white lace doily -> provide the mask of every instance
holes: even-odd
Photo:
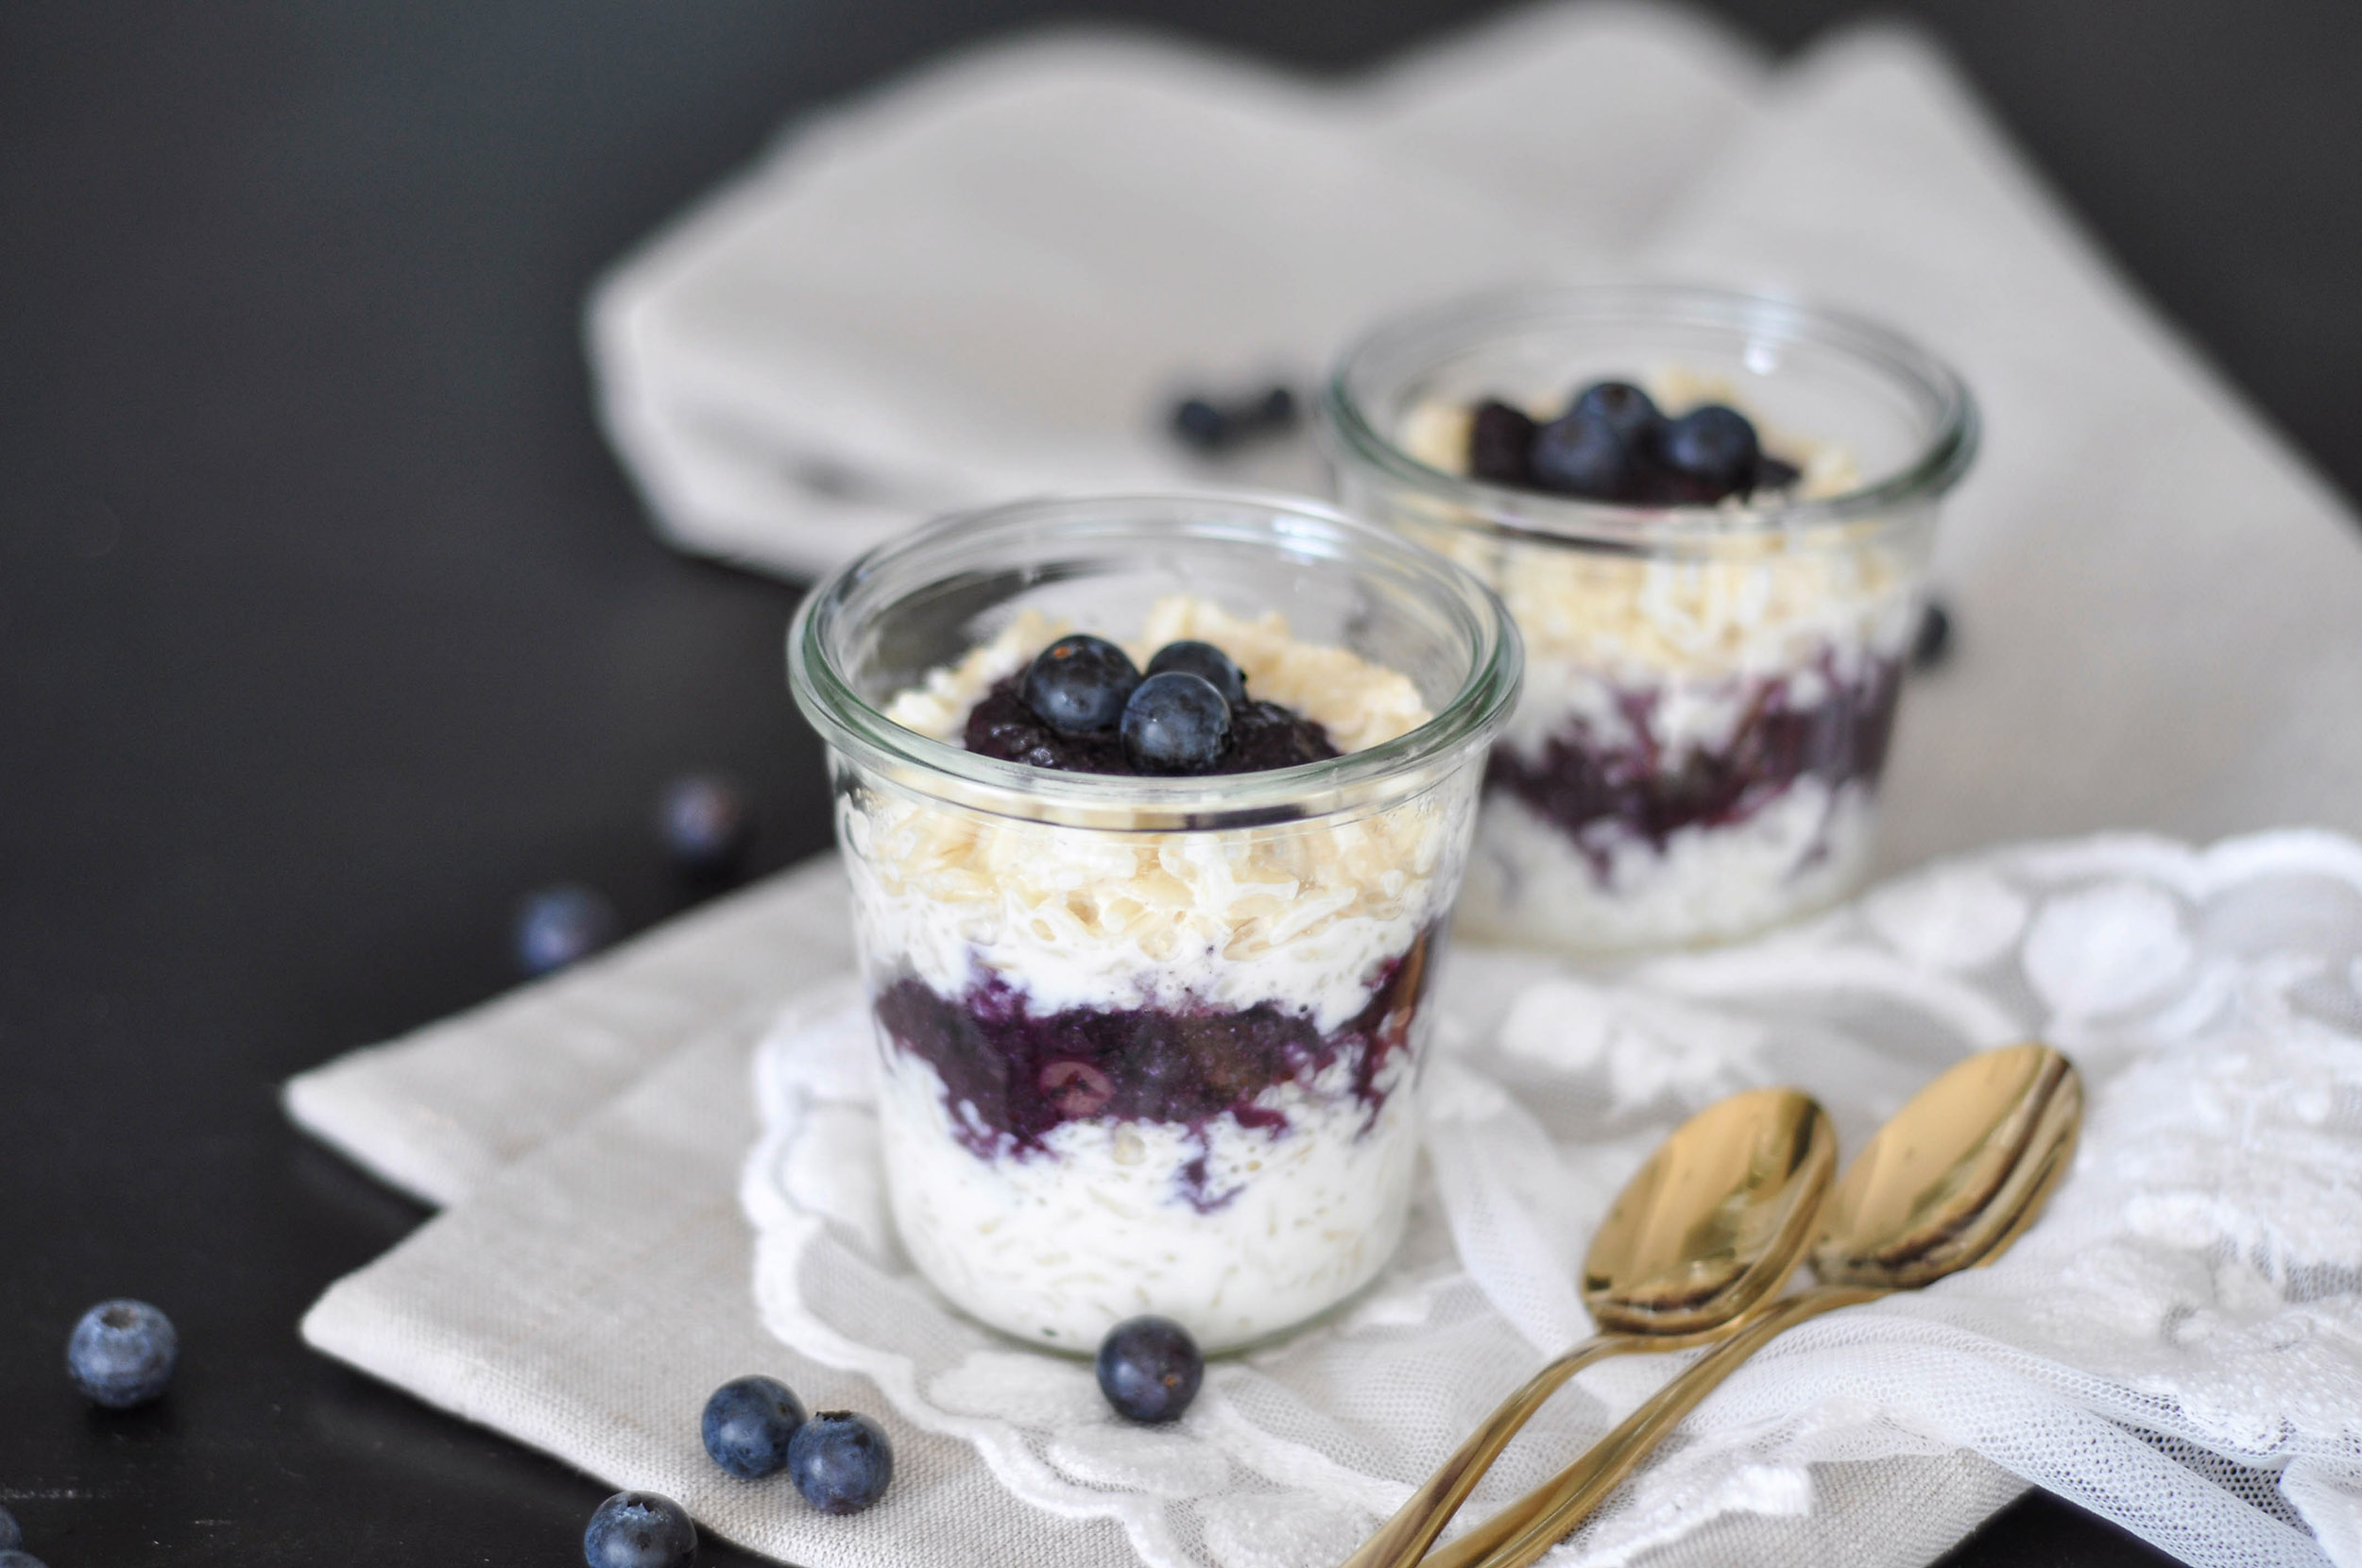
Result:
[[[866,1017],[849,986],[809,997],[783,1019],[758,1057],[764,1136],[747,1166],[742,1198],[759,1235],[756,1296],[768,1327],[807,1356],[864,1374],[917,1426],[965,1440],[1014,1498],[1070,1516],[1114,1519],[1149,1568],[1329,1568],[1544,1356],[1587,1333],[1574,1266],[1613,1192],[1667,1129],[1736,1088],[1790,1082],[1823,1099],[1848,1150],[1940,1067],[1966,1051],[2037,1034],[2073,1056],[2094,1093],[2079,1160],[2044,1219],[1998,1265],[1792,1330],[1709,1398],[1669,1450],[1551,1561],[1593,1565],[1677,1557],[1701,1530],[1835,1508],[1908,1509],[1908,1490],[1840,1485],[1899,1457],[1973,1450],[2199,1564],[2328,1562],[2362,1568],[2362,844],[2322,833],[2273,833],[2197,850],[2149,838],[2106,838],[2001,850],[1891,882],[1824,919],[1739,947],[1660,959],[1606,981],[1525,956],[1460,948],[1442,977],[1440,1034],[1424,1082],[1429,1160],[1403,1252],[1370,1290],[1330,1320],[1255,1355],[1213,1364],[1198,1405],[1173,1429],[1134,1429],[1111,1418],[1085,1364],[1033,1351],[960,1318],[917,1280],[895,1246],[878,1171]],[[1675,1356],[1612,1360],[1565,1389],[1505,1457],[1472,1509],[1541,1480],[1669,1374]]]

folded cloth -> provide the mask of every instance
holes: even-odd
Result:
[[[579,1122],[691,1040],[734,1020],[758,1029],[768,1022],[783,997],[852,963],[842,865],[829,855],[695,911],[610,952],[396,1040],[352,1051],[288,1082],[282,1099],[293,1121],[391,1184],[432,1204],[454,1204],[501,1167]]]
[[[1207,462],[1174,441],[1165,420],[1176,397],[1193,389],[1232,398],[1278,381],[1303,397],[1346,337],[1401,308],[1520,277],[1586,276],[1740,119],[1760,70],[1743,48],[1678,14],[1620,7],[1544,11],[1364,87],[1322,92],[1223,56],[1114,37],[1070,36],[967,54],[799,129],[761,164],[622,264],[595,294],[589,332],[604,419],[668,536],[689,549],[802,574],[825,569],[932,514],[1051,489],[1150,487],[1212,481],[1319,487],[1308,440],[1257,443],[1241,461]]]
[[[1347,1312],[1250,1355],[1216,1363],[1185,1420],[1150,1433],[1113,1419],[1085,1366],[991,1334],[950,1312],[911,1274],[884,1216],[866,1066],[867,1014],[849,980],[829,981],[786,1013],[749,1065],[746,1031],[721,1030],[326,1295],[303,1325],[315,1346],[609,1478],[677,1495],[723,1536],[816,1568],[850,1563],[1094,1565],[1134,1558],[1150,1568],[1313,1568],[1339,1560],[1546,1354],[1585,1332],[1574,1262],[1622,1180],[1679,1118],[1737,1088],[1794,1082],[1824,1099],[1851,1149],[1933,1072],[1970,1049],[2040,1033],[2077,1058],[2092,1094],[2081,1153],[2045,1218],[1994,1266],[1790,1331],[1709,1398],[1668,1452],[1560,1554],[1567,1564],[1924,1563],[2028,1479],[2053,1489],[2195,1564],[2362,1564],[2362,844],[2323,833],[2274,833],[2199,850],[2128,835],[1992,851],[1889,883],[1823,921],[1734,947],[1653,961],[1609,983],[1532,958],[1464,949],[1447,960],[1435,994],[1442,1025],[1422,1087],[1432,1167],[1401,1253]],[[903,1461],[884,1504],[852,1522],[814,1514],[777,1481],[753,1488],[722,1475],[698,1451],[695,1413],[711,1386],[757,1369],[886,1420]],[[1670,1373],[1673,1356],[1607,1362],[1552,1401],[1477,1497],[1481,1509],[1542,1478]]]

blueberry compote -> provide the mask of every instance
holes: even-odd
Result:
[[[1305,1014],[1267,1001],[1243,1010],[1076,1008],[1037,1014],[1025,996],[997,977],[981,978],[959,998],[944,998],[913,977],[892,983],[875,1000],[878,1021],[897,1046],[933,1065],[957,1116],[954,1133],[979,1159],[1039,1154],[1059,1126],[1073,1121],[1157,1122],[1186,1126],[1199,1142],[1199,1153],[1176,1173],[1176,1194],[1203,1214],[1232,1202],[1236,1189],[1212,1190],[1204,1142],[1209,1125],[1226,1115],[1241,1126],[1278,1136],[1290,1131],[1289,1116],[1267,1103],[1273,1089],[1291,1082],[1309,1092],[1325,1082],[1361,1108],[1363,1130],[1375,1123],[1394,1084],[1386,1067],[1410,1044],[1409,1031],[1425,990],[1437,933],[1430,929],[1375,977],[1366,1006],[1326,1032]],[[1343,1064],[1342,1085],[1329,1077]]]
[[[1722,828],[1743,824],[1779,801],[1801,778],[1818,778],[1834,791],[1848,785],[1874,786],[1890,743],[1901,680],[1900,660],[1869,656],[1849,679],[1824,656],[1813,680],[1780,674],[1748,681],[1729,738],[1715,745],[1678,745],[1660,736],[1658,694],[1643,691],[1618,694],[1619,731],[1612,736],[1578,716],[1532,751],[1497,745],[1487,766],[1487,789],[1506,790],[1567,834],[1605,879],[1616,835],[1628,835],[1661,854],[1673,834],[1687,827]]]

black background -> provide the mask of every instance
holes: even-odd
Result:
[[[117,6],[74,2],[0,8],[0,1492],[49,1564],[570,1562],[600,1486],[303,1352],[293,1326],[315,1295],[424,1217],[282,1123],[274,1085],[306,1065],[477,1001],[509,982],[505,926],[522,890],[564,876],[604,886],[638,927],[680,906],[646,828],[653,791],[680,767],[719,764],[754,782],[766,818],[759,860],[776,867],[824,845],[817,749],[786,701],[779,652],[791,589],[665,554],[591,425],[577,309],[594,270],[754,150],[782,116],[1009,23],[1077,14],[1019,0],[800,0]],[[1957,0],[1916,6],[2123,264],[2351,494],[2362,482],[2362,9],[2345,4]],[[1349,68],[1481,9],[1448,0],[1132,0],[1089,14],[1157,22],[1310,69]],[[60,1348],[82,1307],[112,1293],[152,1298],[177,1318],[187,1351],[175,1393],[148,1412],[99,1417],[67,1389]],[[1960,1563],[2127,1563],[2153,1558],[2106,1526],[2039,1496],[2011,1508],[1958,1554]],[[1853,10],[1844,5],[1738,0],[1723,8],[1782,51]]]

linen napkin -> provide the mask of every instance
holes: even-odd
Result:
[[[2071,753],[2084,743],[2109,743],[2131,821],[2187,834],[2209,833],[2225,824],[2201,812],[2249,823],[2275,816],[2356,827],[2355,773],[2319,725],[2272,724],[2277,680],[2334,690],[2348,639],[2319,636],[2315,647],[2285,650],[2297,667],[2242,660],[2234,646],[2216,650],[2224,671],[2195,671],[2206,727],[2236,720],[2221,691],[2245,695],[2264,715],[2244,731],[2286,766],[2243,765],[2210,748],[2214,728],[2186,732],[2172,704],[2181,691],[2127,686],[2150,707],[2114,706],[2094,712],[2068,711],[2045,690],[2125,685],[2112,652],[2119,636],[2147,639],[2146,628],[2126,624],[2128,602],[2091,561],[2080,532],[2097,530],[2120,541],[2144,524],[2154,534],[2152,558],[2131,565],[2134,608],[2155,599],[2198,607],[2222,592],[2224,550],[2190,545],[2237,532],[2236,559],[2243,570],[2260,560],[2277,596],[2270,614],[2308,617],[2316,629],[2328,625],[2358,576],[2336,505],[2182,351],[2112,285],[1964,102],[1943,85],[1943,68],[1909,40],[1833,44],[1808,58],[1761,109],[1747,109],[1751,138],[1720,152],[1725,196],[1744,197],[1766,170],[1744,174],[1750,146],[1785,145],[1800,156],[1853,159],[1858,166],[1830,187],[1840,197],[1848,181],[1857,182],[1863,210],[1803,199],[1756,214],[1766,231],[1758,249],[1736,221],[1718,230],[1712,200],[1672,214],[1655,256],[1664,263],[1748,276],[1752,267],[1785,265],[1824,296],[1847,285],[1836,251],[1866,230],[1910,262],[1912,224],[1873,219],[1870,207],[1909,192],[1912,211],[1940,214],[1955,200],[1980,214],[1970,226],[1993,240],[1973,281],[2026,358],[1978,363],[1979,343],[1944,343],[1942,316],[1911,322],[1907,300],[1861,300],[1916,327],[1964,360],[1985,392],[1996,435],[1986,463],[1946,527],[1945,569],[1961,582],[1963,647],[1956,665],[1917,685],[1896,746],[1888,863],[1988,840],[1994,832],[2073,829],[2111,819],[2105,778],[2078,782]],[[657,1201],[646,1182],[590,1183],[586,1165],[644,1120],[705,1127],[712,1143],[745,1136],[743,1080],[732,1077],[764,1003],[747,992],[741,1011],[692,1015],[703,983],[691,974],[697,944],[684,942],[671,954],[685,980],[675,991],[662,979],[671,963],[652,965],[651,993],[672,996],[637,1026],[633,1006],[604,1014],[603,971],[581,971],[485,1014],[505,1024],[486,1036],[506,1089],[486,1091],[472,1049],[479,1031],[465,1022],[423,1032],[418,1039],[329,1069],[336,1093],[322,1093],[329,1077],[300,1079],[289,1091],[293,1114],[376,1167],[432,1198],[476,1197],[331,1294],[306,1328],[317,1343],[436,1401],[503,1427],[619,1482],[678,1485],[680,1494],[726,1534],[817,1564],[845,1535],[811,1542],[777,1519],[779,1499],[749,1506],[738,1492],[717,1498],[701,1490],[693,1447],[667,1412],[685,1400],[691,1408],[717,1377],[704,1362],[668,1372],[661,1349],[647,1351],[629,1378],[583,1372],[594,1353],[569,1347],[654,1344],[668,1337],[751,1351],[761,1341],[731,1338],[750,1321],[744,1223],[710,1190],[693,1204],[693,1221]],[[2177,481],[2120,488],[2096,482],[2054,493],[2079,507],[2048,546],[2062,554],[2075,584],[2098,590],[2079,611],[2040,591],[2005,588],[2008,552],[2026,546],[2007,526],[2012,508],[1984,496],[2028,452],[2044,455],[2051,466],[2029,471],[2074,477],[2065,454],[2106,473],[2142,422],[2099,419],[2046,438],[2040,433],[2003,444],[2008,402],[2027,395],[2043,372],[2024,369],[2054,332],[2079,336],[2091,352],[2075,369],[2092,401],[2130,401],[2176,419],[2170,451],[2139,449],[2168,463]],[[1825,1518],[1820,1506],[1772,1524],[1740,1509],[1689,1540],[1689,1551],[1718,1541],[1726,1560],[1754,1559],[1774,1541],[1823,1542],[1801,1556],[1828,1560],[1922,1561],[2018,1485],[1988,1460],[1937,1460],[1954,1481],[1925,1480],[1929,1501],[1903,1528],[1885,1516],[1874,1525]],[[683,1312],[676,1293],[642,1301],[594,1288],[566,1263],[623,1231],[642,1238],[673,1223],[683,1228],[650,1255],[655,1265],[686,1269],[697,1312]],[[942,1519],[972,1506],[996,1538],[1024,1542],[1029,1560],[1065,1561],[1047,1542],[1066,1527],[997,1504],[992,1487],[967,1491],[976,1466],[957,1446],[931,1446],[908,1427],[896,1427],[921,1453],[940,1455],[959,1478],[945,1480],[961,1501]],[[584,1070],[620,1086],[638,1065],[663,1061],[692,1030],[729,1023],[696,1056],[681,1055],[625,1099],[578,1121],[596,1100]],[[2073,655],[2065,665],[2034,672],[2001,656],[2015,635],[2014,616],[2021,602],[2052,619],[2040,635]],[[760,889],[705,918],[745,933],[753,986],[761,986],[760,915],[775,890]],[[778,944],[768,1000],[777,1000],[813,973],[798,939]],[[2179,769],[2184,784],[2195,775],[2186,758],[2213,755],[2212,773],[2198,770],[2199,788],[2184,795],[2147,785],[2145,768]],[[1464,104],[1496,103],[1508,122],[1539,123],[1545,109],[1504,91],[1493,97],[1472,91]],[[772,1365],[798,1386],[830,1387],[827,1372],[783,1350]],[[508,1267],[509,1282],[476,1298],[469,1295],[504,1249],[531,1266]],[[719,1152],[710,1160],[673,1160],[684,1186],[711,1183]],[[2234,607],[2241,639],[2267,635],[2268,619],[2244,601]],[[507,1248],[505,1228],[522,1224],[553,1239],[548,1248]],[[575,1124],[505,1173],[491,1174],[540,1133]],[[601,1303],[614,1338],[564,1306],[569,1301]],[[1086,1525],[1091,1560],[1103,1560],[1120,1536]],[[2039,503],[2055,492],[2020,474],[2009,493]],[[513,1330],[520,1324],[545,1324],[549,1336],[534,1353]],[[814,895],[809,925],[780,928],[826,932],[826,899]],[[1923,287],[1944,272],[1921,254],[1911,274]],[[1929,251],[1961,242],[1961,234],[1936,223]],[[511,1182],[530,1202],[488,1208]],[[2083,329],[2067,316],[2100,312],[2107,330]],[[2079,643],[2062,630],[2079,612],[2090,630]],[[586,1042],[573,1039],[576,1005],[591,1019]],[[1993,694],[1987,670],[2007,671],[2010,690]],[[1921,75],[1923,89],[1895,89],[1897,72]],[[2011,299],[2030,310],[2022,322],[2008,325]],[[609,963],[627,970],[643,955],[629,950]],[[1481,59],[1487,41],[1479,38],[1462,58]],[[1955,771],[1978,783],[1946,788]],[[478,1301],[503,1304],[499,1311],[474,1312]],[[1413,81],[1417,69],[1408,67],[1389,79]],[[2105,733],[2111,721],[2124,732],[2121,743]],[[2028,714],[2045,720],[2040,732],[2025,726]],[[1869,116],[1850,128],[1847,114]]]
[[[1623,7],[1539,11],[1359,90],[1322,91],[1222,56],[1116,36],[1067,36],[967,54],[799,129],[767,160],[619,266],[593,297],[589,334],[605,421],[667,536],[686,548],[800,574],[823,570],[930,515],[1049,489],[1167,487],[1194,481],[1317,488],[1320,473],[1302,436],[1209,463],[1173,442],[1164,419],[1176,395],[1194,389],[1229,397],[1279,380],[1304,394],[1345,338],[1395,310],[1520,276],[1588,275],[1741,119],[1761,69],[1747,51],[1678,13]]]

